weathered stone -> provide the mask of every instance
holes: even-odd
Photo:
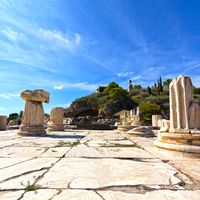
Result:
[[[195,191],[182,191],[164,190],[160,190],[158,191],[147,192],[144,194],[130,193],[118,191],[98,191],[99,195],[100,193],[102,197],[107,200],[114,200],[112,199],[119,200],[130,200],[128,199],[135,200],[158,200],[156,199],[163,200],[174,200],[172,199],[181,200],[196,200],[200,199],[200,192],[199,190]]]
[[[143,136],[144,135],[154,135],[153,131],[152,130],[152,129],[147,126],[141,126],[134,128],[128,131],[127,133],[130,134]]]
[[[195,128],[200,129],[200,104],[196,102],[194,102],[192,94],[192,83],[190,78],[185,76],[181,76],[176,79],[173,80],[170,84],[170,132],[182,132],[189,133],[189,130]]]
[[[199,169],[200,164],[200,160],[173,160],[168,163],[171,165],[172,165],[186,175],[194,180],[199,181],[200,181],[200,167]]]
[[[25,109],[23,113],[22,122],[19,129],[18,133],[19,135],[28,136],[41,136],[46,135],[46,132],[43,125],[44,121],[44,112],[42,104],[42,102],[48,102],[49,100],[49,93],[43,90],[33,90],[35,91],[26,90],[21,93],[21,97],[25,100],[26,100]]]
[[[164,185],[177,184],[181,182],[179,179],[174,176],[177,172],[174,168],[169,165],[165,163],[156,162],[140,162],[131,160],[115,159],[97,159],[75,158],[63,158],[62,160],[51,168],[38,183],[44,187],[53,188],[66,188],[68,187],[76,189],[92,189],[113,186],[121,186],[148,185]]]
[[[162,123],[160,132],[158,134],[158,138],[155,142],[155,145],[158,147],[172,150],[193,153],[200,153],[200,104],[194,101],[192,95],[192,83],[190,78],[185,76],[180,76],[172,81],[170,84],[170,127],[169,122],[163,121]]]
[[[160,115],[152,115],[152,127],[159,127],[158,123],[158,119],[159,120],[163,117]]]
[[[50,118],[50,123],[48,127],[48,131],[64,131],[63,117],[64,113],[64,109],[61,107],[55,107],[57,108],[53,108],[51,111]]]
[[[64,190],[59,194],[54,197],[53,200],[102,200],[102,199],[97,193],[93,191],[83,190],[66,189],[68,190]],[[42,200],[44,200],[43,198]]]
[[[30,185],[34,184],[37,178],[41,176],[46,172],[47,172],[47,168],[46,170],[42,170],[34,172],[35,171],[25,174],[21,175],[18,177],[12,178],[7,180],[0,183],[0,190],[15,190],[24,189],[29,185]]]
[[[19,157],[17,158],[13,157],[15,158],[10,159],[12,158],[0,158],[0,170],[4,168],[6,168],[10,166],[15,165],[19,163],[23,162],[30,159],[31,158],[24,158],[26,157],[21,158]]]
[[[22,92],[21,92],[20,96],[26,101],[42,102],[44,102],[48,103],[49,101],[49,93],[41,89],[36,89],[38,90],[26,90]]]
[[[7,128],[7,116],[0,116],[0,130],[6,130]]]
[[[157,158],[140,148],[134,147],[128,147],[128,145],[123,147],[89,147],[85,145],[79,145],[75,147],[66,154],[66,157],[79,157],[98,158],[96,157],[103,158],[135,158],[146,159],[150,159]]]
[[[6,147],[2,149],[1,150],[1,157],[8,157],[6,158],[10,157],[11,159],[11,157],[16,158],[14,157],[22,158],[26,157],[29,158],[41,155],[46,149],[45,148],[33,147]]]
[[[160,128],[160,132],[168,132],[170,127],[170,120],[163,119],[159,119],[161,120],[158,120],[158,125]]]
[[[52,189],[39,189],[35,191],[29,191],[25,193],[22,199],[23,200],[46,200],[55,199],[52,197],[57,196],[55,195],[59,193],[59,191],[58,190]]]
[[[114,131],[91,131],[73,130],[59,131],[54,134],[47,137],[22,137],[18,135],[13,131],[2,131],[0,139],[1,156],[0,161],[0,199],[4,200],[11,199],[9,200],[20,199],[24,200],[35,199],[40,200],[91,199],[99,200],[102,199],[125,199],[150,199],[167,199],[185,199],[199,199],[199,175],[199,171],[198,167],[200,161],[195,158],[182,158],[176,153],[183,153],[185,152],[169,151],[177,154],[173,158],[160,153],[160,150],[167,150],[153,147],[153,142],[154,138],[140,137]],[[33,191],[25,191],[26,186],[33,184],[39,189]],[[101,147],[98,146],[105,145]]]
[[[20,198],[24,192],[25,191],[0,191],[0,200],[13,200],[20,199]]]
[[[36,171],[42,170],[49,167],[59,159],[57,158],[37,158],[29,160],[28,160],[24,162],[16,164],[17,165],[12,165],[8,167],[4,168],[0,170],[0,182],[5,181],[14,177],[17,177],[21,175],[30,173]],[[12,161],[12,158],[9,159]]]
[[[131,126],[141,126],[142,125],[141,120],[139,116],[135,115],[136,116],[131,116]]]

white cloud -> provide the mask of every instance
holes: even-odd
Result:
[[[141,75],[135,75],[135,73],[131,71],[125,71],[127,72],[123,72],[117,73],[118,78],[119,77],[123,77],[131,80],[135,80],[134,81],[142,79]]]
[[[5,93],[1,93],[0,96],[0,98],[9,99],[19,97],[19,94]]]
[[[129,77],[133,76],[134,72],[130,71],[126,71],[128,72],[121,72],[117,73],[117,76],[120,77],[124,77],[131,78]]]
[[[80,45],[81,39],[81,35],[77,33],[74,34],[73,37],[69,37],[69,36],[60,31],[54,30],[47,30],[40,28],[38,37],[43,38],[41,39],[48,41],[46,42],[50,42],[51,45],[54,46],[64,49],[68,49],[68,50],[72,51],[77,47]]]
[[[7,29],[0,31],[10,40],[15,41],[21,37],[23,36],[23,34],[19,32],[17,32],[11,29],[12,28],[7,28]]]
[[[55,88],[53,89],[57,90],[61,90],[65,87],[62,85],[58,85],[53,87]]]
[[[95,91],[97,87],[98,86],[94,84],[90,84],[86,82],[81,82],[79,83],[64,83],[57,85],[53,86],[53,88],[57,90],[61,90],[65,88],[73,88],[81,90],[84,90]]]

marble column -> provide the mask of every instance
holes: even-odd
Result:
[[[64,109],[61,107],[55,107],[57,108],[53,108],[51,111],[50,118],[50,123],[48,127],[48,131],[64,131],[63,118],[64,113]]]
[[[158,123],[158,119],[159,120],[163,117],[160,115],[152,115],[152,127],[159,127]]]
[[[7,128],[7,116],[0,116],[0,130],[6,130]]]
[[[43,90],[32,90],[34,91],[29,90],[25,90],[19,95],[26,101],[25,106],[25,107],[22,118],[22,122],[19,129],[18,133],[19,135],[28,136],[42,136],[46,135],[46,132],[44,128],[44,111],[42,103],[43,102],[49,103],[49,93]]]
[[[161,123],[161,128],[158,134],[157,139],[154,144],[160,148],[168,149],[176,151],[180,151],[189,153],[193,153],[200,154],[200,103],[194,101],[193,96],[193,89],[192,82],[190,77],[184,76],[180,76],[171,82],[169,87],[170,91],[170,121],[166,120]]]

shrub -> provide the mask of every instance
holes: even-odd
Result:
[[[142,114],[144,121],[148,122],[151,121],[152,115],[157,114],[161,114],[161,109],[160,105],[154,103],[146,102],[141,102],[139,106],[141,114]]]

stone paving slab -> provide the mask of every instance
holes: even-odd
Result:
[[[104,141],[104,140],[108,141],[109,140],[123,140],[125,139],[124,136],[122,136],[119,132],[113,131],[93,131],[85,137],[85,140],[90,140],[88,141],[97,140]]]
[[[126,137],[130,139],[130,140],[135,142],[135,143],[140,145],[143,149],[152,154],[158,158],[162,159],[163,160],[200,160],[200,154],[194,154],[182,152],[174,151],[167,150],[159,148],[154,145],[154,141],[157,139],[154,137],[147,138],[145,137],[134,137],[127,134],[122,134]]]
[[[157,190],[159,191],[147,192],[144,194],[127,193],[118,191],[98,191],[98,193],[102,195],[102,197],[106,200],[147,200],[188,200],[199,200],[200,198],[200,190],[196,191],[180,191],[162,190]]]
[[[38,156],[42,154],[43,152],[44,154],[45,148],[33,147],[7,147],[0,150],[1,154],[0,152],[0,157],[14,158],[18,157],[19,158],[29,157],[29,158]]]
[[[70,150],[66,155],[66,157],[84,157],[93,158],[97,157],[102,158],[136,158],[151,159],[156,158],[156,157],[140,148],[134,147],[89,147],[85,145],[78,145]]]
[[[62,157],[72,148],[70,147],[57,147],[55,148],[50,148],[41,155],[38,157],[53,157],[57,158]]]
[[[121,200],[138,199],[145,200],[157,199],[164,200],[175,199],[182,200],[199,199],[200,183],[199,172],[200,159],[195,157],[182,157],[173,151],[171,154],[161,152],[158,148],[154,147],[155,136],[150,138],[130,136],[126,134],[114,131],[68,130],[64,132],[53,132],[46,137],[22,137],[17,135],[16,130],[0,132],[0,200],[12,200],[16,199],[29,200],[82,200],[108,200],[112,199]],[[28,184],[34,184],[38,189],[34,191],[25,191]]]
[[[193,180],[200,181],[200,160],[192,160],[194,161],[188,160],[173,160],[168,163],[173,166],[177,169],[181,171],[183,173],[187,175],[187,176],[192,178]]]
[[[60,194],[55,196],[52,200],[102,200],[102,198],[97,194],[96,193],[96,192],[89,190],[72,190],[68,189],[70,190],[63,190]]]
[[[46,172],[48,171],[46,170],[42,170],[35,172],[31,172],[27,174],[23,175],[19,175],[21,176],[14,178],[9,179],[11,180],[4,181],[0,183],[0,190],[8,190],[25,189],[28,185],[33,184],[34,184],[37,178],[41,176]]]
[[[176,174],[176,170],[172,167],[164,163],[138,162],[138,161],[115,159],[96,159],[74,158],[63,158],[62,160],[50,169],[38,183],[41,187],[54,188],[63,188],[90,189],[122,185],[138,185],[142,184],[147,185],[170,185],[171,183],[176,184],[180,182],[180,180],[174,176]]]
[[[54,189],[49,189],[41,190],[43,189],[39,189],[35,191],[29,191],[24,194],[22,199],[20,200],[49,200],[53,198],[59,191]]]
[[[23,190],[18,190],[20,191],[0,191],[0,200],[16,200],[20,198],[24,192]]]
[[[7,158],[0,158],[0,170],[9,166],[15,165],[19,163],[23,162],[27,160],[29,160],[32,158],[11,158],[13,159]],[[1,153],[1,149],[0,151]]]
[[[29,173],[51,167],[58,159],[59,158],[37,158],[29,160],[28,161],[17,164],[0,170],[0,183],[3,181],[13,178],[15,178],[23,174]],[[12,158],[10,158],[10,159],[12,163]]]

